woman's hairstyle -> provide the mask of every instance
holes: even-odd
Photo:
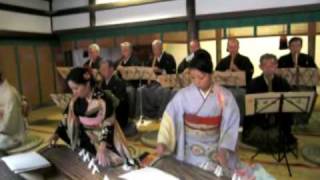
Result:
[[[84,85],[86,85],[89,81],[90,86],[93,87],[94,87],[95,83],[95,81],[93,77],[88,68],[76,67],[71,70],[67,77],[67,82],[72,81],[77,84]]]
[[[195,52],[193,57],[191,61],[190,60],[189,68],[192,69],[196,69],[202,72],[210,74],[213,72],[213,65],[210,54],[206,51],[202,49],[200,49]]]

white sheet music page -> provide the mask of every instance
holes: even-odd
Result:
[[[131,171],[118,177],[128,180],[148,180],[152,179],[157,180],[155,179],[164,180],[178,180],[180,179],[176,177],[161,170],[156,168],[151,167],[148,167],[137,170]]]
[[[8,156],[2,158],[2,159],[6,164],[9,168],[11,170],[16,173],[18,173],[30,171],[48,167],[50,166],[50,162],[48,161],[42,156],[39,153],[35,152],[26,152],[28,153],[24,153]]]

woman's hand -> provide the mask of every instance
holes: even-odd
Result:
[[[110,161],[108,157],[107,156],[107,151],[106,144],[105,142],[101,142],[98,148],[98,150],[96,156],[97,161],[98,159],[98,164],[104,167],[107,166],[111,165],[110,164]]]
[[[228,167],[228,163],[226,162],[228,162],[226,156],[227,158],[227,150],[220,149],[217,153],[213,158],[213,160],[217,161],[220,165],[224,167]]]
[[[161,144],[157,144],[156,151],[158,154],[158,155],[163,156],[165,154],[166,150],[166,146],[164,144],[160,143]]]
[[[59,138],[59,137],[55,132],[49,139],[48,141],[49,147],[50,148],[54,147],[56,144]]]

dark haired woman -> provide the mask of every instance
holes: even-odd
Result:
[[[114,123],[115,123],[113,102],[111,97],[107,95],[102,91],[95,88],[95,82],[93,77],[86,68],[73,68],[66,79],[69,87],[72,91],[73,95],[65,114],[65,118],[61,122],[50,141],[50,145],[54,145],[59,138],[63,139],[66,143],[70,145],[73,150],[78,149],[84,149],[95,155],[99,165],[105,166],[108,165],[118,165],[122,163],[122,159],[117,155],[119,151],[116,150],[114,137]]]

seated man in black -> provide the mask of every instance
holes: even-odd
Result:
[[[317,68],[317,67],[314,60],[311,56],[307,54],[301,53],[302,45],[302,39],[299,37],[294,37],[290,39],[289,44],[290,53],[281,57],[278,61],[278,68],[299,68],[297,67],[306,68]],[[303,130],[308,123],[309,119],[309,114],[297,114],[293,116],[295,121]],[[292,87],[295,91],[316,91],[316,87],[310,86],[305,86],[302,81],[300,84]]]
[[[244,71],[246,76],[246,84],[248,85],[251,81],[254,70],[253,66],[249,58],[245,56],[240,54],[239,51],[240,45],[238,39],[234,38],[230,38],[229,40],[228,38],[227,49],[228,53],[229,51],[229,55],[224,58],[217,64],[216,71],[223,71],[221,72],[230,71],[235,72],[240,71]],[[245,87],[228,86],[227,88],[231,91],[235,98],[237,102],[238,106],[240,110],[240,121],[241,125],[243,123],[244,115],[244,108],[245,106],[244,99],[246,91]]]
[[[219,61],[218,65],[217,63],[216,71],[244,71],[246,74],[246,83],[249,84],[252,78],[252,77],[254,70],[253,66],[249,58],[239,53],[239,42],[238,40],[234,38],[230,38],[228,41],[227,48],[228,53],[229,51],[229,55]]]
[[[117,68],[118,72],[123,68],[133,66],[141,66],[141,62],[134,54],[133,49],[133,45],[129,42],[124,42],[120,44],[121,52],[121,57],[117,62]],[[125,80],[127,86],[126,87],[128,95],[129,101],[129,117],[131,118],[135,118],[136,110],[137,112],[136,103],[136,97],[137,89],[139,86],[139,80]],[[123,78],[120,73],[118,73],[119,77],[123,79]]]
[[[251,116],[246,116],[243,125],[243,135],[242,140],[247,144],[252,145],[259,148],[260,150],[268,152],[273,152],[277,151],[280,144],[279,139],[279,128],[281,128],[287,143],[288,147],[296,147],[296,138],[291,134],[292,117],[290,114],[284,113],[277,113],[273,114],[258,114]],[[261,76],[253,79],[248,86],[247,93],[256,93],[279,92],[285,92],[290,91],[290,86],[286,80],[280,77],[275,74],[277,67],[277,59],[275,55],[269,54],[263,54],[260,59],[260,67],[263,72]]]
[[[313,58],[307,54],[301,53],[302,45],[302,39],[298,37],[294,37],[290,39],[289,44],[290,53],[279,58],[278,64],[278,68],[293,68],[299,66],[299,67],[310,68],[317,68],[317,67]]]
[[[174,93],[168,88],[162,87],[159,83],[155,81],[151,81],[147,86],[142,87],[138,89],[137,107],[141,108],[140,109],[138,115],[142,115],[151,118],[159,119],[164,111],[167,104],[170,100]],[[150,63],[146,66],[150,66],[153,68],[156,75],[175,74],[176,72],[176,63],[174,57],[170,54],[164,51],[162,41],[158,40],[154,40],[152,43],[153,59],[148,62]]]
[[[110,60],[106,61],[101,61],[100,64],[99,71],[102,77],[102,80],[100,84],[100,88],[103,90],[110,90],[119,100],[119,104],[115,111],[116,119],[118,120],[119,124],[123,130],[126,135],[130,135],[133,133],[129,127],[128,117],[129,113],[129,106],[128,95],[126,89],[126,84],[122,79],[121,80],[115,72],[114,74],[115,63]]]
[[[195,52],[200,49],[200,43],[199,41],[194,39],[195,40],[191,40],[189,44],[189,49],[191,54],[190,54],[182,60],[182,61],[179,65],[177,70],[178,74],[179,74],[183,73],[187,68],[188,70],[189,64],[194,55],[194,51]]]
[[[98,69],[100,61],[101,61],[100,50],[100,48],[98,44],[91,44],[90,46],[89,44],[88,51],[89,59],[85,62],[83,66],[88,68],[97,69]]]

